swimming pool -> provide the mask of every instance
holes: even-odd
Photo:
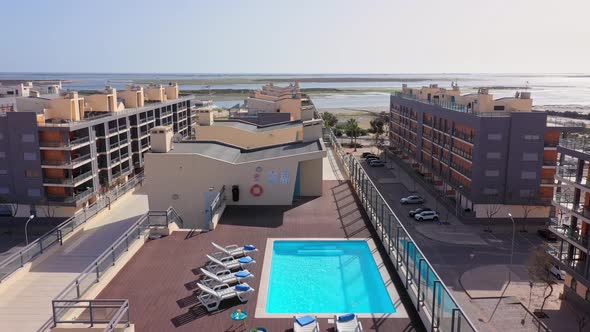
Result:
[[[276,240],[273,245],[271,265],[266,306],[266,312],[271,314],[286,313],[380,313],[395,313],[396,309],[381,276],[367,242],[363,240],[310,241],[290,240]]]

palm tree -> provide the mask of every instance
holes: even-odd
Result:
[[[351,141],[351,147],[353,144],[353,138],[354,140],[354,144],[355,150],[356,152],[356,138],[359,136],[361,128],[359,127],[358,122],[354,119],[350,118],[346,123],[345,129],[346,135],[350,137]]]

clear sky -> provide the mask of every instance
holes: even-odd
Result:
[[[428,73],[455,72],[504,73],[549,72],[590,73],[590,0],[382,0],[232,0],[143,0],[53,0],[5,1],[1,4],[0,72],[59,72],[282,73]]]

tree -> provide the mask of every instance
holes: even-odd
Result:
[[[359,135],[361,133],[361,129],[358,124],[357,120],[350,118],[346,123],[345,132],[347,136],[351,139],[350,145],[353,146],[353,138],[354,140],[354,145],[356,148],[356,139]]]
[[[551,290],[544,298],[540,310],[541,316],[544,316],[543,310],[547,300],[550,298],[553,292],[553,286],[555,282],[550,270],[554,264],[552,259],[546,251],[545,246],[540,246],[533,251],[527,267],[528,274],[532,281],[545,284],[545,288],[543,294],[547,294],[547,289]]]
[[[498,214],[501,208],[501,205],[497,203],[487,203],[489,204],[485,204],[484,212],[488,220],[488,227],[486,231],[488,232],[492,232],[491,228],[492,220],[496,214]]]
[[[527,232],[526,227],[526,222],[530,214],[535,210],[539,208],[539,206],[535,205],[538,201],[538,197],[536,195],[528,197],[521,206],[522,212],[523,212],[522,223],[522,227],[521,232]]]
[[[326,128],[330,128],[335,126],[338,122],[338,121],[337,117],[333,114],[329,112],[323,112],[322,114],[322,118],[324,122],[324,125]]]
[[[18,212],[19,204],[15,202],[13,202],[5,196],[0,196],[0,205],[5,205],[8,209],[9,213],[11,217],[15,217],[16,216]]]
[[[48,204],[44,205],[41,205],[40,207],[43,212],[44,212],[45,216],[49,218],[53,218],[55,216],[55,212],[56,208],[55,207]]]
[[[384,134],[384,120],[380,117],[377,118],[370,121],[371,130],[374,134],[375,142],[376,146],[379,141],[379,139],[382,134]]]

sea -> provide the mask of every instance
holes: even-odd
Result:
[[[155,80],[189,82],[181,85],[181,89],[195,90],[220,89],[258,89],[263,82],[240,83],[232,84],[231,81],[276,80],[286,79],[301,80],[300,87],[305,88],[316,88],[350,90],[360,90],[356,92],[311,94],[315,104],[319,109],[344,108],[387,108],[389,96],[383,89],[401,88],[404,83],[411,87],[418,87],[436,83],[442,87],[450,87],[452,82],[456,82],[464,93],[476,92],[479,87],[486,87],[497,98],[512,96],[518,91],[530,91],[535,108],[548,110],[590,112],[590,74],[485,74],[449,73],[427,74],[271,74],[129,74],[113,73],[109,74],[77,73],[0,73],[0,80],[63,80],[65,89],[78,90],[101,90],[106,84],[121,89],[133,82]],[[222,107],[232,106],[242,101],[220,98],[216,103]],[[190,80],[199,80],[203,85],[190,84]]]

